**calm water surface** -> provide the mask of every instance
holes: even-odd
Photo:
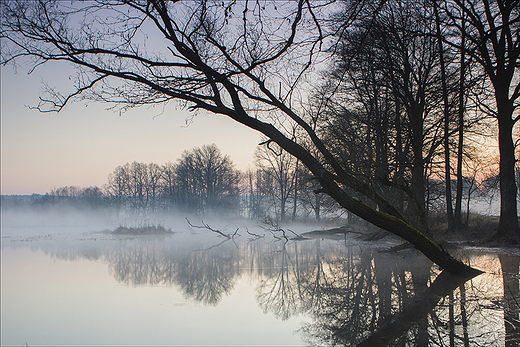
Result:
[[[256,240],[242,229],[234,240],[226,240],[207,231],[180,231],[171,236],[115,236],[83,228],[6,228],[2,232],[2,263],[1,346],[84,345],[315,345],[470,346],[519,346],[519,254],[515,250],[504,253],[490,250],[468,249],[456,251],[457,255],[486,273],[465,282],[443,274],[421,255],[411,251],[395,254],[382,252],[389,245],[364,243],[352,239],[289,241],[258,230],[253,232],[265,237]]]

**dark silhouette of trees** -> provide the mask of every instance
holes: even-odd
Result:
[[[123,166],[118,167],[109,175],[107,187],[106,186],[107,193],[111,198],[111,203],[115,206],[117,211],[126,208],[139,214],[143,214],[155,209],[159,194],[159,187],[161,176],[161,168],[156,164],[151,163],[149,164],[134,162],[131,164],[127,163]]]
[[[312,173],[303,171],[300,176],[300,183],[297,187],[299,190],[299,197],[302,208],[310,214],[313,213],[316,221],[319,222],[324,211],[334,213],[338,211],[338,207],[331,198],[320,192],[320,186],[313,176]]]
[[[520,2],[499,0],[495,1],[465,0],[455,0],[451,2],[446,2],[443,7],[445,11],[452,20],[449,24],[455,28],[459,33],[463,32],[465,40],[455,39],[449,43],[459,48],[460,43],[467,43],[465,50],[470,57],[480,65],[491,85],[489,94],[495,103],[480,104],[482,111],[492,115],[496,118],[498,125],[498,138],[500,157],[500,188],[501,206],[499,227],[496,237],[520,243],[520,229],[518,224],[517,207],[517,187],[515,179],[515,147],[513,137],[513,128],[518,120],[518,108],[520,96],[520,79],[518,75],[518,69],[520,65],[520,27],[519,23],[520,13]]]
[[[272,180],[272,176],[265,171],[259,168],[255,169],[248,169],[246,173],[242,177],[243,188],[242,193],[246,202],[246,215],[253,219],[261,220],[269,216],[270,212],[270,207],[273,206],[272,201],[273,197],[272,193],[274,184]]]
[[[464,119],[468,96],[463,93],[473,91],[479,76],[463,76],[464,66],[469,65],[463,54],[444,42],[443,37],[449,33],[445,23],[446,15],[442,14],[435,2],[427,1],[414,2],[386,1],[375,14],[368,13],[356,22],[353,30],[342,32],[336,46],[336,63],[327,76],[327,81],[315,97],[322,105],[319,109],[327,139],[348,170],[372,185],[384,196],[391,201],[421,230],[428,232],[427,218],[431,202],[432,182],[444,177],[447,215],[450,227],[462,224],[454,222],[451,188],[451,152],[457,152],[457,179],[462,183],[462,162],[467,151],[463,146],[462,139],[473,131],[480,118]],[[462,195],[458,188],[456,199],[456,214],[459,221]],[[341,14],[336,17],[336,26],[340,26],[345,20]],[[458,128],[453,125],[458,111]]]
[[[227,116],[240,123],[258,131],[292,155],[308,168],[320,183],[322,191],[331,196],[339,205],[371,223],[407,240],[433,261],[452,272],[467,272],[469,268],[452,257],[409,223],[398,210],[372,186],[345,169],[319,136],[314,118],[301,110],[297,99],[304,82],[313,78],[312,67],[326,57],[323,48],[328,35],[320,23],[329,16],[327,3],[302,0],[278,6],[274,3],[266,3],[264,7],[248,2],[179,2],[163,0],[83,3],[71,7],[62,2],[50,0],[38,2],[15,0],[2,2],[2,26],[0,34],[2,41],[2,65],[25,58],[32,58],[35,66],[51,61],[65,61],[79,68],[72,94],[63,95],[51,89],[42,97],[38,108],[43,111],[60,111],[70,100],[81,98],[114,103],[123,109],[145,105],[176,101],[192,111],[206,111]],[[421,126],[425,100],[406,99],[409,116],[416,117]],[[423,129],[415,124],[412,138],[417,172],[424,162],[416,141]],[[420,185],[423,175],[413,174],[412,183],[421,208]],[[363,3],[354,2],[347,9],[352,19],[356,18]],[[373,206],[356,199],[343,187],[364,196]],[[149,40],[154,48],[147,51],[142,49]],[[349,28],[352,21],[345,21],[342,28]],[[423,50],[414,50],[419,56]]]
[[[161,181],[160,186],[162,194],[162,208],[165,212],[171,209],[175,206],[177,199],[176,193],[177,191],[176,187],[176,183],[175,164],[169,162],[162,166],[162,170]]]
[[[431,207],[439,204],[440,193],[444,198],[444,208],[450,230],[464,227],[462,215],[464,172],[469,172],[480,154],[468,145],[479,136],[490,133],[481,123],[489,123],[489,116],[481,111],[486,109],[488,91],[481,87],[486,84],[484,72],[475,56],[479,50],[466,39],[474,29],[468,29],[468,16],[460,7],[462,2],[428,1],[410,2],[387,1],[363,8],[349,30],[342,30],[350,19],[348,10],[338,13],[334,18],[338,41],[334,48],[336,61],[326,76],[325,82],[315,95],[315,116],[332,151],[340,158],[345,169],[371,185],[382,195],[394,204],[418,229],[428,232],[428,213],[436,209]],[[444,193],[434,186],[443,180]],[[456,195],[452,195],[452,184],[456,184]],[[450,177],[456,172],[456,183]]]
[[[333,213],[337,211],[332,201],[319,192],[321,188],[314,176],[298,160],[290,155],[274,143],[261,143],[255,153],[255,163],[257,168],[255,172],[249,171],[244,178],[247,187],[244,191],[252,208],[259,210],[252,214],[258,218],[267,217],[281,222],[288,221],[287,215],[291,213],[291,220],[294,221],[298,218],[307,218],[312,212],[316,221],[320,221],[322,213]]]
[[[116,213],[120,212],[126,203],[129,182],[128,163],[124,166],[119,166],[115,169],[113,173],[109,174],[108,179],[108,183],[106,189],[107,195],[111,197],[111,204],[116,208]]]
[[[369,13],[356,22],[354,30],[344,32],[339,39],[336,69],[331,75],[333,83],[325,96],[328,102],[334,101],[329,112],[333,120],[328,130],[338,143],[334,148],[341,151],[348,170],[364,177],[365,181],[376,187],[380,193],[390,199],[388,188],[392,186],[403,189],[407,197],[406,216],[423,232],[428,232],[427,213],[427,188],[428,178],[442,142],[441,138],[442,102],[441,81],[443,76],[438,69],[440,62],[435,34],[435,22],[428,12],[432,9],[426,1],[412,2],[389,1],[382,4],[380,10],[373,15]],[[402,200],[403,196],[398,194],[394,200]],[[342,24],[344,19],[340,15],[338,25]]]

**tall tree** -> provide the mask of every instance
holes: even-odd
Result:
[[[459,49],[460,53],[460,57],[458,99],[457,120],[458,130],[457,153],[457,161],[456,170],[457,179],[456,194],[454,212],[454,226],[459,229],[461,229],[463,225],[462,220],[462,212],[463,178],[462,168],[463,164],[464,127],[465,110],[466,104],[466,93],[467,89],[465,84],[466,76],[466,50],[465,27],[465,15],[463,14],[460,19],[461,25],[461,33]]]
[[[246,197],[247,215],[252,219],[258,219],[256,220],[264,219],[267,215],[269,207],[273,205],[271,201],[274,183],[272,175],[270,175],[264,170],[258,168],[255,170],[250,169],[242,176],[243,186],[244,186],[243,193]]]
[[[52,60],[69,62],[80,68],[75,91],[65,96],[55,93],[42,98],[40,110],[59,110],[75,97],[114,102],[124,108],[178,100],[192,111],[203,110],[223,115],[260,132],[296,158],[313,173],[322,186],[322,190],[336,200],[345,209],[407,240],[436,263],[452,272],[466,272],[470,268],[455,259],[407,222],[401,213],[368,184],[345,171],[317,134],[312,120],[299,110],[295,91],[300,89],[306,80],[313,77],[311,68],[324,57],[322,49],[326,33],[320,25],[329,14],[327,3],[302,0],[280,4],[276,0],[259,6],[257,2],[217,2],[201,1],[179,2],[162,0],[78,3],[71,7],[64,2],[53,0],[31,1],[14,0],[1,2],[2,65],[27,56],[33,57],[36,66]],[[372,200],[378,208],[373,208],[348,194],[342,187],[348,187]],[[346,10],[355,18],[364,2],[352,2]],[[153,39],[153,51],[142,50],[147,39]],[[295,138],[286,130],[295,128],[300,136]],[[316,151],[308,150],[302,143],[312,144]]]
[[[439,58],[439,62],[441,73],[442,101],[443,101],[444,139],[444,150],[445,172],[446,206],[447,206],[446,211],[448,223],[448,229],[453,230],[455,222],[452,199],[451,176],[450,143],[449,145],[450,133],[450,109],[448,97],[448,92],[445,56],[444,47],[442,38],[443,34],[441,27],[441,21],[437,1],[434,0],[433,3],[435,18],[437,42],[438,42]]]
[[[517,187],[515,179],[515,148],[513,138],[513,128],[520,117],[518,110],[520,94],[520,0],[453,0],[453,2],[446,2],[445,9],[453,20],[451,24],[464,34],[465,40],[471,47],[465,50],[484,70],[493,88],[494,105],[483,105],[483,109],[491,113],[496,117],[498,125],[498,140],[500,156],[500,197],[501,205],[499,225],[496,237],[515,242],[520,242],[520,230],[518,222],[517,205]]]
[[[236,207],[236,199],[238,195],[238,180],[239,176],[229,156],[223,155],[215,144],[211,144],[185,151],[180,158],[176,167],[176,175],[178,191],[182,198],[186,208],[194,209],[200,213],[212,212]]]
[[[336,119],[330,128],[331,135],[340,140],[342,146],[335,146],[346,152],[343,156],[345,163],[352,162],[353,158],[357,159],[355,172],[364,176],[365,181],[377,184],[382,188],[391,185],[404,189],[408,196],[408,216],[422,231],[427,232],[427,195],[428,177],[432,169],[432,164],[439,156],[439,149],[442,144],[442,125],[449,109],[448,98],[448,79],[453,77],[446,68],[447,54],[439,54],[435,16],[430,13],[431,1],[408,2],[398,1],[386,1],[375,16],[366,16],[356,22],[355,30],[347,31],[340,36],[337,68],[331,75],[338,85],[330,89],[332,94],[342,94],[338,97],[327,95],[328,104],[332,104],[329,113]],[[340,16],[337,23],[341,24],[344,19]],[[443,110],[443,99],[447,100]]]
[[[128,195],[129,189],[129,183],[130,179],[129,174],[129,163],[123,166],[119,166],[115,169],[113,173],[109,174],[108,179],[108,183],[106,187],[105,186],[106,193],[110,198],[111,205],[115,206],[117,213],[120,213],[124,209]]]

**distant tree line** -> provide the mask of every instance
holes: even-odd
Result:
[[[90,187],[66,186],[53,189],[35,203],[44,205],[67,204],[72,206],[109,209],[116,214],[127,213],[146,215],[155,212],[169,213],[175,211],[190,214],[202,215],[222,213],[259,220],[288,221],[311,218],[319,221],[322,215],[339,216],[339,209],[332,199],[319,191],[319,185],[311,174],[300,162],[272,143],[258,146],[255,155],[255,167],[242,172],[236,169],[230,157],[222,153],[215,144],[205,145],[184,151],[176,163],[169,162],[165,164],[131,162],[117,167],[109,174],[107,183],[101,187]],[[466,202],[466,221],[468,216],[471,197],[487,195],[498,188],[498,176],[491,173],[487,179],[479,180],[474,176],[464,176],[464,198]],[[442,180],[431,179],[428,181],[429,193],[428,202],[430,210],[441,210],[445,208],[444,197],[444,184]],[[352,215],[346,214],[352,220]]]
[[[140,213],[145,213],[153,211],[168,211],[174,209],[200,214],[204,214],[219,211],[230,211],[236,209],[239,204],[239,183],[240,175],[229,156],[223,155],[216,145],[212,144],[193,149],[183,152],[180,159],[174,164],[170,162],[161,166],[154,163],[147,164],[135,162],[126,164],[118,167],[109,175],[108,183],[103,190],[111,203],[118,211],[125,210]]]
[[[234,163],[228,155],[223,154],[215,144],[210,144],[184,151],[176,163],[169,162],[165,164],[131,162],[117,167],[108,177],[108,183],[101,188],[97,187],[81,188],[77,186],[67,186],[53,189],[38,202],[44,204],[66,203],[71,205],[86,206],[93,208],[110,208],[116,213],[134,213],[143,215],[153,212],[170,212],[175,211],[200,215],[223,213],[257,219],[268,219],[281,221],[312,217],[319,221],[323,212],[332,212],[337,209],[331,200],[324,195],[314,191],[318,186],[308,171],[292,157],[273,145],[269,147],[259,146],[255,155],[255,168],[242,172],[236,169]]]

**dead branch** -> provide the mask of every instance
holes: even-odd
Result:
[[[286,230],[282,228],[276,222],[269,218],[269,219],[264,220],[264,224],[265,224],[269,227],[263,227],[261,226],[264,230],[269,231],[276,239],[280,240],[282,238],[280,238],[273,233],[276,232],[281,232],[283,237],[287,242],[289,239],[287,236]],[[294,239],[302,239],[303,237],[292,230],[291,229],[287,229],[289,232],[295,235]]]
[[[260,239],[265,237],[265,233],[264,235],[260,235],[253,233],[249,232],[248,228],[246,228],[247,235],[248,234],[252,236],[254,237],[252,238],[248,238],[248,242],[252,242]]]
[[[202,221],[202,226],[193,225],[186,216],[185,218],[186,220],[189,225],[194,228],[205,229],[209,230],[229,239],[230,239],[236,235],[238,231],[238,228],[233,235],[225,234],[222,232],[216,229],[211,228],[210,226]]]

